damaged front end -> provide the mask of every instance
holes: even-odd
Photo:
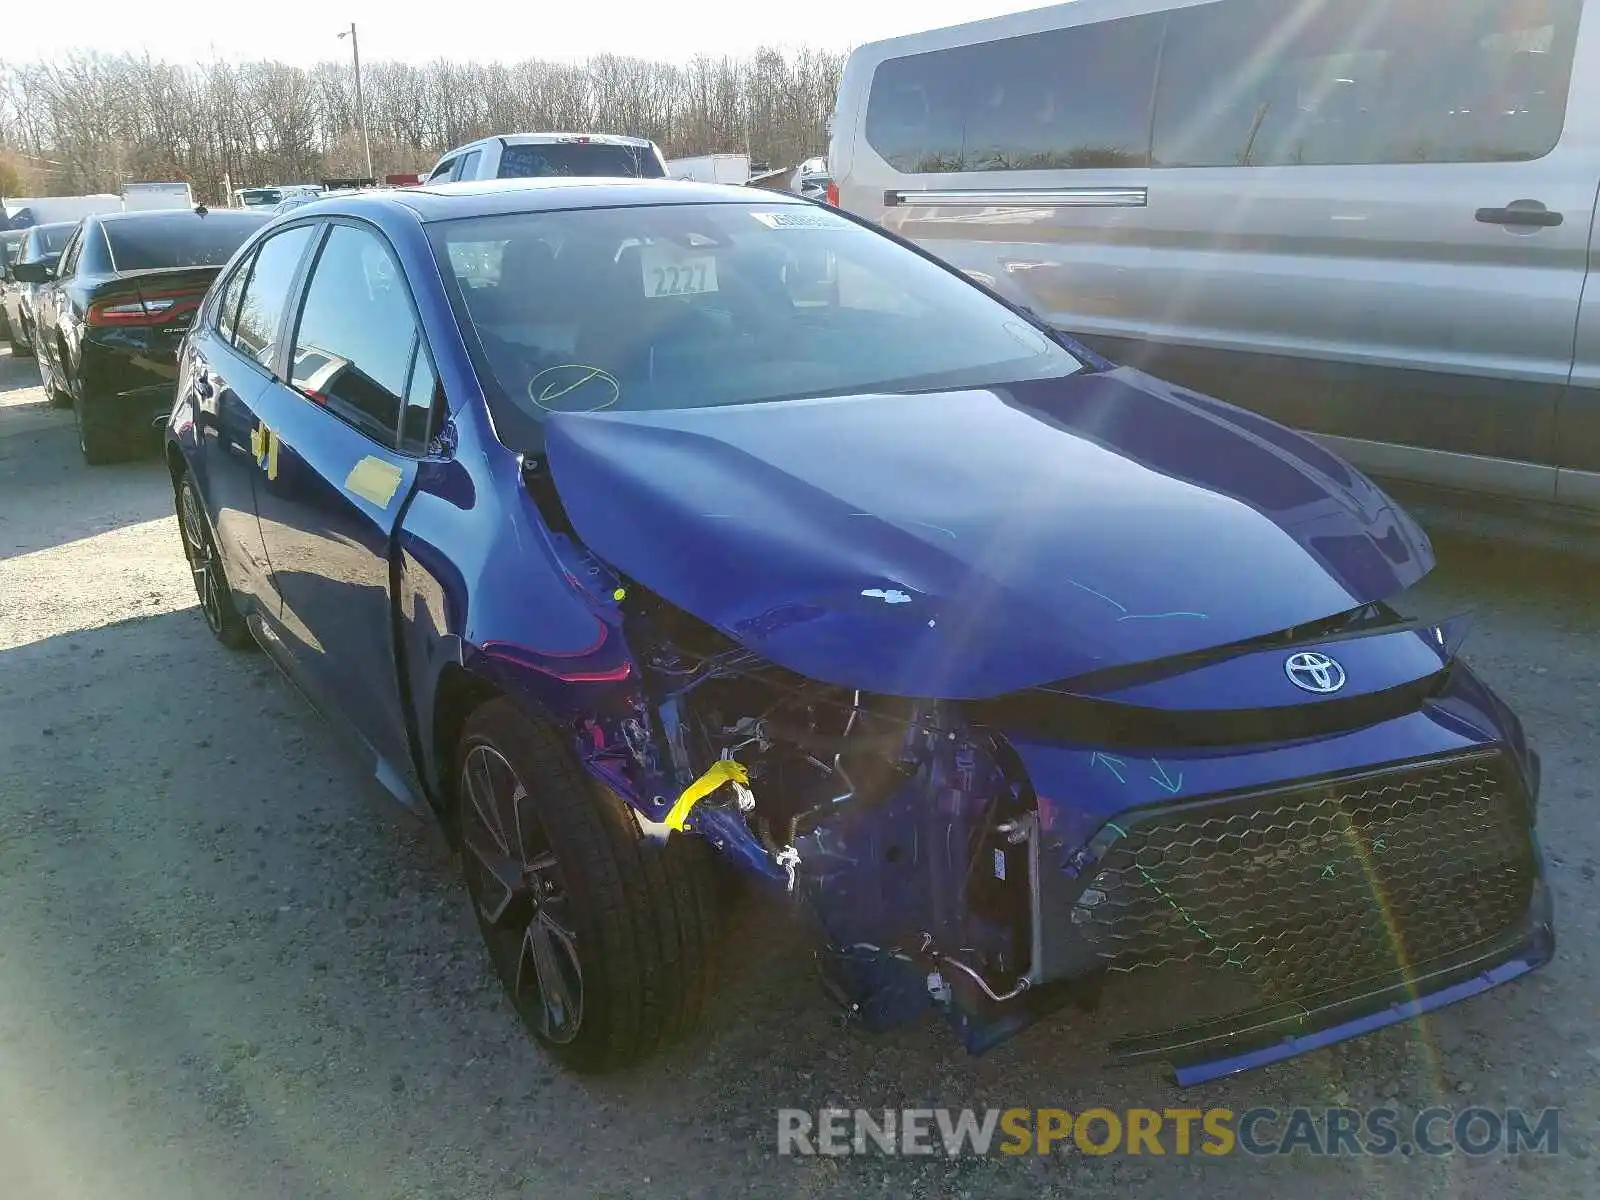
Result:
[[[1383,602],[1425,574],[1432,557],[1416,529],[1353,473],[1339,486],[1305,460],[1273,484],[1298,507],[1281,513],[1206,480],[1181,482],[1183,499],[1211,506],[1210,528],[1255,547],[1252,579],[1220,568],[1180,521],[1137,521],[1155,484],[1106,484],[1130,512],[1117,539],[1065,512],[1019,541],[997,491],[850,494],[863,469],[825,457],[819,431],[848,411],[775,431],[748,413],[748,434],[719,414],[624,414],[552,421],[550,473],[536,463],[528,482],[569,576],[598,598],[631,655],[631,669],[573,729],[581,760],[661,838],[691,833],[804,906],[817,920],[827,989],[863,1025],[880,1029],[942,1009],[969,1050],[981,1051],[1063,1004],[1113,1004],[1131,1033],[1112,1046],[1115,1059],[1172,1061],[1185,1084],[1243,1069],[1415,1016],[1533,969],[1553,953],[1552,918],[1534,833],[1539,766],[1514,715],[1455,657],[1465,626],[1406,618]],[[755,504],[788,488],[789,502],[754,518],[714,507],[717,489]],[[1283,467],[1285,447],[1259,442],[1260,462]]]
[[[630,645],[638,645],[643,687],[631,712],[619,719],[590,718],[579,735],[580,752],[590,769],[636,805],[648,830],[697,833],[742,867],[790,894],[818,919],[824,942],[819,954],[829,990],[848,1011],[876,1030],[919,1017],[935,1002],[965,1025],[989,1008],[1010,1024],[1010,1005],[1039,981],[1038,807],[1024,768],[999,733],[974,726],[955,703],[879,696],[811,681],[769,664],[631,583],[623,603]],[[980,1049],[994,1034],[973,1028],[968,1044]]]
[[[638,810],[642,826],[660,836],[699,835],[752,875],[789,894],[816,919],[824,985],[849,1015],[875,1031],[942,1011],[969,1050],[979,1053],[1063,1005],[1094,1009],[1109,994],[1132,1033],[1111,1046],[1117,1061],[1171,1061],[1184,1084],[1247,1068],[1422,1013],[1533,969],[1551,955],[1549,903],[1532,828],[1539,768],[1514,719],[1454,658],[1458,625],[1418,626],[1377,605],[1196,661],[1156,664],[1066,693],[1056,685],[983,701],[912,700],[816,682],[771,664],[626,578],[612,576],[639,684],[615,715],[583,718],[576,734],[584,764]],[[1134,702],[1179,673],[1204,695],[1228,675],[1310,643],[1334,649],[1349,663],[1409,662],[1388,686],[1307,717],[1303,707],[1163,711]]]

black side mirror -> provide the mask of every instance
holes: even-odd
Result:
[[[45,283],[54,277],[54,266],[46,261],[28,261],[15,263],[11,268],[13,277],[19,282],[32,283]]]

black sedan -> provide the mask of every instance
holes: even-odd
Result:
[[[21,281],[15,276],[13,268],[18,263],[44,263],[49,270],[54,269],[68,240],[76,227],[77,222],[60,222],[33,226],[22,232],[18,253],[7,265],[4,279],[0,283],[0,305],[4,308],[5,323],[9,327],[13,355],[19,357],[33,357],[33,299],[40,285]]]
[[[67,244],[55,269],[43,263],[20,263],[13,269],[19,281],[44,283],[34,301],[34,341],[47,394],[74,408],[83,458],[92,465],[121,459],[157,443],[152,430],[170,411],[176,378],[176,353],[194,313],[214,277],[246,238],[269,219],[268,214],[211,210],[193,209],[104,214],[86,218]]]

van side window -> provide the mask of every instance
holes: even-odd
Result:
[[[1146,166],[1148,159],[1150,111],[1165,17],[1157,14],[1072,27],[888,60],[875,72],[864,125],[869,144],[896,169],[910,173]]]
[[[1156,166],[1238,166],[1513,161],[1540,158],[1556,145],[1564,118],[1581,0],[1547,0],[1510,4],[1497,0],[1454,0],[1445,10],[1432,0],[1331,0],[1316,6],[1284,5],[1280,0],[1225,0],[1171,12],[1158,92],[1152,157]]]

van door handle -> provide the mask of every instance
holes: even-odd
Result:
[[[1563,213],[1547,210],[1543,203],[1533,200],[1517,200],[1502,208],[1480,208],[1476,210],[1476,220],[1483,223],[1523,227],[1559,227],[1564,221]]]

